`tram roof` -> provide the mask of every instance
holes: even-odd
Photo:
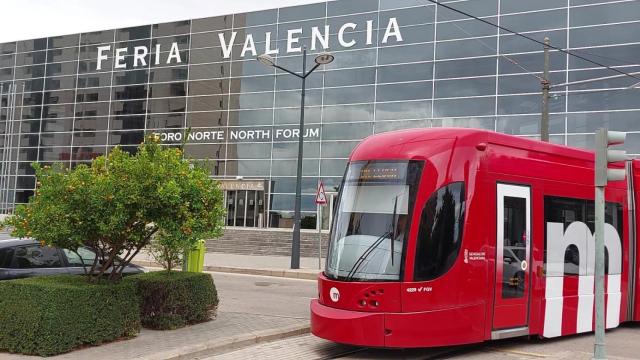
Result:
[[[456,128],[418,128],[393,131],[373,135],[366,138],[354,149],[352,156],[359,158],[362,153],[371,150],[390,149],[409,144],[442,139],[456,139],[456,146],[479,145],[483,143],[503,146],[550,154],[556,156],[573,158],[593,162],[595,158],[594,152],[577,148],[545,142],[537,140],[480,129]]]

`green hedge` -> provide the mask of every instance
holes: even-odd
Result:
[[[81,276],[61,275],[63,276],[38,277],[0,282],[0,351],[6,351],[26,354],[46,356],[67,352],[79,346],[88,344],[95,345],[125,337],[134,337],[140,330],[140,321],[136,294],[134,285],[124,281],[117,284],[89,284],[86,278]]]
[[[212,277],[205,273],[157,271],[136,275],[126,278],[125,281],[134,281],[137,285],[137,289],[140,300],[140,314],[143,327],[155,329],[174,329],[195,323],[211,320],[215,315],[218,303],[217,292]]]

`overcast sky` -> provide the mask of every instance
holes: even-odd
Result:
[[[228,14],[318,2],[322,0],[0,0],[0,43],[12,41],[116,28]]]

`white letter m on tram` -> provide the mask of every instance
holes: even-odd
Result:
[[[543,337],[554,337],[562,335],[563,321],[569,322],[576,321],[576,333],[593,331],[594,294],[595,238],[585,223],[576,221],[572,223],[564,231],[564,223],[547,222],[545,311]],[[608,269],[606,294],[607,298],[606,313],[606,328],[618,327],[619,323],[621,302],[621,279],[622,253],[620,236],[612,224],[604,223],[604,241],[608,254]],[[578,283],[578,294],[564,294],[565,258],[565,253],[570,246],[575,246],[578,250],[579,258],[577,264]],[[564,310],[564,303],[565,295],[578,297],[577,319],[569,318]]]

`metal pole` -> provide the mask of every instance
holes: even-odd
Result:
[[[548,37],[544,37],[544,57],[543,80],[541,81],[542,87],[542,105],[541,128],[541,140],[549,143],[549,92],[550,88],[549,73],[549,45],[550,41]]]
[[[301,100],[300,119],[299,129],[298,152],[297,165],[296,188],[294,214],[294,224],[292,244],[291,269],[299,269],[300,265],[300,238],[301,216],[301,188],[302,176],[303,154],[304,119],[305,101],[306,73],[306,59],[307,51],[305,46],[303,49],[302,80]]]
[[[595,332],[594,355],[594,359],[606,359],[605,332],[605,318],[604,314],[605,308],[604,279],[604,209],[605,205],[604,200],[604,187],[596,186],[595,191],[595,244],[596,258],[595,281],[595,300],[596,306],[595,313],[596,317]]]
[[[321,268],[322,248],[322,232],[321,234],[322,228],[322,211],[323,205],[319,204],[318,221],[318,270],[322,269]]]
[[[595,176],[594,182],[595,188],[595,264],[595,328],[594,359],[606,359],[605,338],[605,324],[604,305],[605,301],[604,286],[604,224],[605,220],[604,215],[605,202],[604,195],[608,177],[608,133],[606,129],[601,128],[596,131],[595,137],[596,143],[596,153]]]

